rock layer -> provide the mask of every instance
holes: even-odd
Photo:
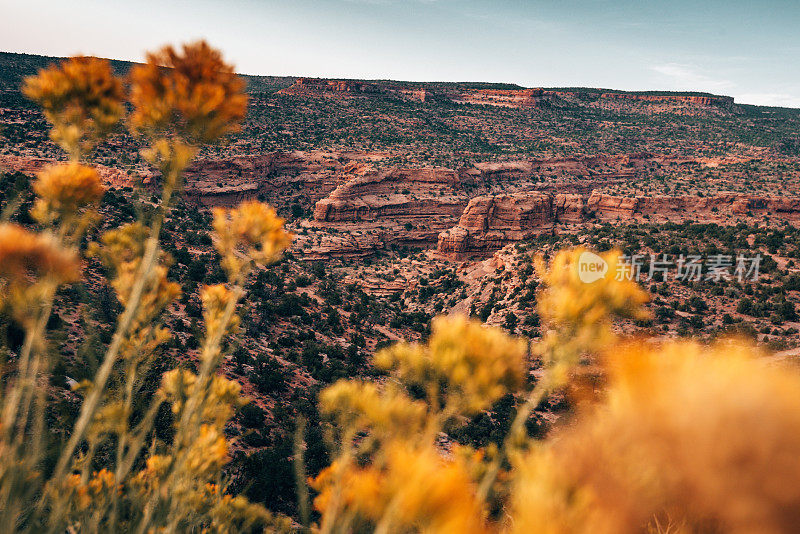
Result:
[[[785,221],[800,223],[800,198],[766,197],[729,193],[706,197],[684,196],[623,197],[594,192],[586,199],[576,194],[549,194],[532,192],[509,195],[486,196],[473,199],[464,211],[458,225],[439,234],[437,252],[453,259],[463,259],[470,256],[488,254],[506,245],[538,234],[556,231],[561,226],[578,223],[642,220],[653,222],[712,222],[724,225],[737,223],[742,220],[775,216]]]
[[[521,240],[538,233],[552,232],[556,221],[554,214],[554,196],[536,192],[494,196],[483,196],[472,199],[464,211],[457,226],[439,234],[437,248],[440,253],[459,256],[499,249],[508,242]]]
[[[379,92],[379,88],[375,84],[350,80],[332,80],[312,78],[298,78],[293,85],[280,91],[281,94],[294,94],[310,92],[327,92],[327,91],[339,93],[375,93]]]
[[[541,88],[531,88],[533,89],[510,90],[480,90],[468,91],[456,96],[451,97],[453,101],[460,103],[478,104],[511,107],[538,107],[549,105],[553,96],[550,94],[546,94]]]
[[[629,100],[666,103],[690,104],[702,106],[715,106],[725,108],[729,108],[734,105],[734,101],[733,97],[724,96],[684,95],[660,95],[629,93],[602,93],[601,98],[606,99]]]

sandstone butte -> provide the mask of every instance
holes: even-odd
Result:
[[[553,97],[551,94],[547,94],[540,88],[529,88],[531,89],[513,90],[490,90],[486,89],[480,90],[465,91],[459,95],[451,96],[451,100],[457,103],[477,104],[514,107],[538,107],[549,105]]]

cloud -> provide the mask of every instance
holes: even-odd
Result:
[[[794,95],[782,93],[749,93],[734,96],[737,103],[749,104],[766,106],[800,108],[800,95]]]
[[[683,90],[693,90],[718,91],[732,88],[737,85],[730,80],[714,78],[702,73],[698,67],[690,65],[675,63],[667,63],[665,64],[650,66],[651,70],[660,74],[668,79],[673,88]]]

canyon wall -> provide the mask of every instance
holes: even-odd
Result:
[[[0,171],[13,172],[19,172],[31,176],[35,175],[49,165],[59,164],[64,162],[51,159],[33,157],[10,155],[0,155]],[[124,171],[119,169],[102,165],[95,165],[94,167],[105,184],[109,186],[120,187],[131,186],[135,185],[136,181],[135,177]]]
[[[462,104],[478,104],[511,107],[539,107],[547,105],[556,97],[551,93],[535,88],[509,90],[475,89],[461,90],[448,88],[433,90],[424,86],[410,87],[381,82],[374,83],[351,80],[334,80],[311,78],[298,78],[293,85],[280,91],[279,94],[292,95],[334,95],[338,94],[343,96],[364,94],[375,95],[384,95],[396,98],[425,102],[434,97]]]
[[[464,259],[471,256],[486,255],[504,246],[539,234],[553,232],[560,227],[578,223],[631,221],[661,223],[666,222],[692,222],[728,225],[747,220],[753,221],[773,217],[796,224],[800,223],[800,198],[773,197],[728,193],[705,197],[681,196],[623,197],[594,192],[587,198],[577,194],[550,194],[538,192],[521,192],[510,195],[485,196],[472,199],[462,215],[457,225],[439,234],[437,251],[450,259]]]
[[[551,105],[564,99],[569,102],[588,99],[594,100],[599,97],[600,101],[621,101],[657,103],[666,109],[713,108],[729,111],[735,111],[734,99],[728,96],[708,95],[652,94],[624,92],[590,92],[547,90],[540,88],[508,89],[460,89],[456,86],[440,86],[433,89],[428,86],[409,87],[383,82],[368,82],[352,80],[336,80],[312,78],[297,78],[293,85],[280,91],[279,94],[302,95],[381,95],[423,102],[436,98],[457,103],[523,108],[537,108]]]
[[[768,217],[773,214],[791,222],[800,221],[800,199],[732,193],[722,193],[705,197],[691,196],[680,196],[622,197],[594,192],[587,201],[587,211],[601,221],[641,219],[648,219],[654,222],[681,222],[685,221],[712,222],[720,224],[730,223],[734,224],[743,218],[752,217]]]
[[[321,92],[350,93],[376,93],[380,91],[376,84],[351,80],[332,80],[313,78],[298,78],[293,85],[278,92],[281,94],[295,94],[309,92]]]
[[[454,95],[449,98],[458,103],[478,104],[511,107],[538,107],[549,105],[553,97],[551,94],[546,94],[541,88],[535,88],[531,89],[511,90],[491,90],[487,89],[466,91],[458,95]]]
[[[554,196],[542,193],[532,192],[505,195],[476,197],[470,201],[460,218],[458,225],[439,234],[437,249],[440,253],[456,257],[461,257],[499,249],[508,242],[523,240],[535,234],[553,232],[556,221],[554,215]]]
[[[725,108],[729,108],[734,105],[734,101],[733,97],[723,96],[703,96],[681,95],[660,95],[629,93],[602,93],[601,98],[606,99],[629,100],[666,103],[676,103],[681,104],[685,103],[702,106],[715,106]]]
[[[267,198],[270,202],[282,204],[294,196],[302,195],[310,198],[312,202],[324,197],[335,189],[342,177],[358,175],[359,163],[343,164],[336,157],[321,153],[296,151],[292,152],[275,152],[254,156],[245,156],[217,159],[199,159],[186,170],[184,194],[188,200],[207,205],[217,205],[232,206],[244,200]]]

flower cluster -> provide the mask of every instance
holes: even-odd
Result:
[[[221,337],[226,334],[232,334],[236,332],[240,321],[238,316],[228,311],[229,307],[236,305],[237,296],[223,284],[217,284],[204,286],[201,290],[201,301],[203,305],[203,316],[208,337]]]
[[[91,511],[93,507],[110,499],[112,493],[117,490],[113,473],[106,469],[102,469],[93,473],[90,479],[85,482],[79,474],[74,474],[68,477],[63,491],[67,494],[67,497],[74,512]]]
[[[26,79],[23,88],[24,94],[39,104],[42,108],[46,117],[53,125],[51,136],[53,140],[75,159],[87,152],[119,122],[124,112],[124,93],[121,81],[115,77],[108,61],[90,57],[74,57],[57,66],[53,66],[39,71],[38,75]]]
[[[31,213],[39,222],[48,223],[58,219],[65,220],[77,214],[79,210],[85,207],[97,204],[105,193],[105,189],[96,170],[78,163],[72,162],[67,164],[51,166],[40,173],[33,185],[33,189],[38,198]]]
[[[332,416],[340,430],[343,452],[331,466],[311,482],[320,493],[314,505],[323,515],[322,530],[328,523],[353,525],[356,530],[454,532],[482,532],[486,529],[484,504],[478,496],[476,479],[486,470],[483,461],[486,451],[456,450],[444,457],[437,444],[440,434],[447,426],[486,409],[503,395],[519,391],[525,383],[527,346],[524,341],[463,317],[440,317],[434,321],[431,335],[426,344],[399,344],[376,355],[374,364],[390,373],[390,379],[381,384],[357,381],[339,381],[320,394],[320,412]]]
[[[228,263],[248,253],[231,280],[230,289],[222,285],[203,287],[201,296],[207,329],[197,374],[177,368],[162,375],[161,389],[153,393],[151,375],[158,370],[159,349],[171,336],[161,321],[164,312],[180,293],[180,286],[167,278],[171,258],[160,247],[159,238],[184,171],[203,143],[237,130],[247,105],[243,82],[221,58],[220,54],[203,43],[185,46],[180,54],[170,47],[148,57],[148,64],[133,67],[130,77],[131,130],[146,137],[142,156],[163,173],[161,202],[139,220],[108,231],[88,249],[110,271],[110,283],[124,308],[108,343],[98,344],[105,354],[91,354],[95,346],[88,343],[84,355],[98,363],[95,374],[72,388],[84,397],[71,429],[50,436],[53,390],[49,375],[53,362],[46,336],[59,285],[80,279],[78,252],[86,229],[100,215],[93,208],[105,193],[97,170],[79,163],[126,114],[122,80],[114,76],[108,61],[76,57],[26,80],[25,94],[40,104],[52,126],[51,137],[70,155],[70,163],[47,167],[32,186],[38,197],[31,215],[48,229],[38,235],[13,224],[0,223],[0,297],[26,332],[24,341],[2,371],[4,382],[0,414],[0,524],[27,531],[248,532],[262,530],[289,531],[289,523],[241,497],[227,494],[222,469],[229,460],[230,445],[224,427],[244,401],[239,384],[216,375],[227,336],[239,325],[234,309],[244,291],[244,277],[252,262],[274,261],[290,240],[274,212],[261,205],[248,205],[232,212],[235,233],[227,236]],[[156,420],[165,401],[171,404],[175,423],[172,436],[156,432]]]
[[[545,288],[537,295],[537,310],[545,325],[549,330],[536,350],[553,369],[552,379],[555,384],[565,384],[569,372],[583,356],[599,352],[614,342],[615,336],[611,328],[612,320],[616,318],[644,320],[650,317],[643,305],[650,300],[648,294],[639,287],[636,282],[628,279],[617,279],[613,274],[620,268],[621,254],[617,251],[610,251],[600,255],[579,248],[558,252],[548,267],[541,258],[537,262],[537,270]],[[607,268],[605,274],[588,281],[581,270],[586,255],[594,258]]]
[[[156,53],[148,54],[146,63],[132,67],[130,74],[131,91],[130,100],[134,109],[130,119],[134,130],[148,132],[157,137],[165,130],[175,130],[182,137],[193,142],[206,142],[213,141],[226,134],[237,131],[239,123],[245,115],[247,103],[243,80],[235,74],[231,66],[223,62],[221,54],[202,41],[185,45],[180,52],[169,46]]]
[[[391,382],[379,387],[376,383],[350,380],[340,380],[320,393],[320,410],[323,414],[335,416],[338,427],[364,431],[368,430],[374,435],[389,435],[412,436],[421,434],[429,406],[421,401],[413,400],[403,391]]]
[[[171,191],[178,188],[182,185],[180,181],[182,173],[191,162],[197,153],[197,148],[176,138],[169,139],[165,138],[160,138],[153,141],[151,146],[141,150],[142,157],[148,162],[161,170],[165,189]]]
[[[688,532],[705,531],[710,525],[723,532],[791,532],[800,520],[800,491],[795,482],[800,473],[800,376],[796,369],[764,360],[753,347],[729,340],[710,347],[691,342],[669,342],[661,346],[643,342],[626,343],[608,352],[606,364],[610,381],[599,404],[585,408],[575,422],[521,462],[515,505],[516,532],[545,531],[570,532],[638,532],[654,518],[670,516]]]
[[[237,382],[231,381],[219,376],[213,376],[206,390],[203,390],[207,397],[198,415],[198,420],[205,424],[211,425],[221,430],[224,425],[234,414],[236,410],[248,402],[241,397],[241,387]],[[188,370],[174,369],[163,375],[160,393],[172,406],[173,413],[177,415],[181,414],[185,408],[187,399],[198,394],[198,383],[197,376]]]
[[[222,265],[232,280],[236,279],[247,269],[250,262],[266,265],[278,260],[291,243],[292,235],[284,230],[284,220],[276,215],[275,211],[265,204],[255,201],[247,201],[233,209],[215,208],[213,226],[216,234],[215,246],[222,257]]]
[[[80,276],[79,264],[76,252],[63,249],[55,238],[47,234],[36,234],[28,231],[17,225],[6,223],[0,225],[0,277],[4,277],[10,285],[20,285],[24,286],[37,281],[50,280],[57,284],[72,282],[78,280]]]
[[[337,505],[345,508],[356,528],[361,527],[366,531],[370,527],[389,532],[406,532],[477,533],[486,532],[483,507],[475,495],[475,488],[466,465],[457,458],[451,460],[444,458],[435,448],[414,446],[406,443],[394,442],[387,447],[382,463],[369,466],[344,469],[342,465],[335,463],[321,473],[313,483],[315,489],[320,492],[314,505],[322,513]]]
[[[538,296],[538,311],[543,318],[555,324],[605,324],[614,316],[636,319],[643,319],[647,317],[641,306],[649,300],[648,295],[633,281],[626,279],[616,279],[614,275],[620,262],[621,253],[612,250],[598,256],[608,265],[608,274],[588,283],[580,276],[581,256],[588,251],[579,247],[572,250],[559,252],[548,267],[540,259],[537,265],[538,274],[549,289]]]
[[[130,297],[134,281],[137,277],[145,250],[145,244],[148,237],[148,229],[138,221],[104,233],[99,244],[93,243],[90,248],[90,254],[98,256],[102,261],[114,274],[112,284],[121,303],[126,305]],[[140,305],[142,322],[149,322],[146,317],[151,317],[163,310],[167,305],[180,295],[181,289],[177,283],[168,281],[166,265],[161,264],[154,267],[150,273],[152,290],[147,292],[143,298],[144,302]],[[163,257],[162,262],[167,260]]]
[[[479,323],[460,316],[436,318],[432,324],[432,334],[426,346],[415,344],[399,344],[378,353],[375,358],[375,366],[390,371],[409,386],[421,388],[429,393],[431,402],[443,406],[448,403],[460,413],[471,415],[485,409],[508,391],[516,391],[524,382],[526,365],[527,345],[524,340],[511,338],[498,329],[487,329]],[[440,391],[445,396],[439,400]]]
[[[3,223],[0,226],[0,307],[7,307],[14,317],[24,324],[32,324],[40,308],[52,295],[58,286],[76,281],[80,278],[80,264],[76,251],[66,247],[50,233],[35,234],[15,224]]]

